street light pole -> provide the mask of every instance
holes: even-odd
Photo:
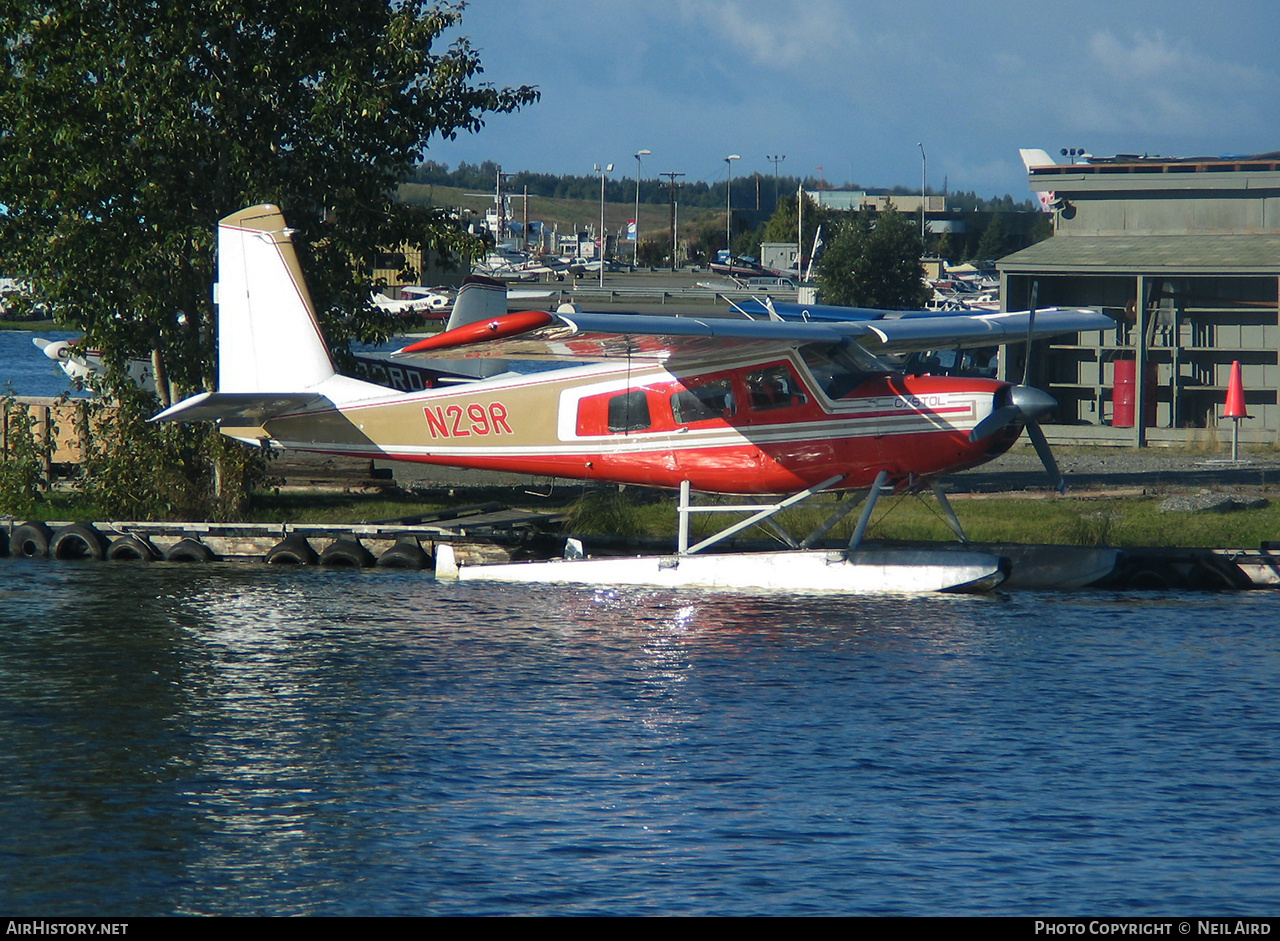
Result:
[[[927,180],[927,161],[925,151],[922,142],[917,142],[922,158],[922,175],[921,198],[920,212],[921,218],[921,240],[923,246],[926,236],[925,203]]]
[[[677,228],[675,192],[677,184],[677,178],[686,175],[682,172],[664,171],[658,176],[666,176],[669,182],[670,202],[670,228],[671,250],[671,269],[674,273],[677,267],[676,260]]]
[[[728,168],[728,176],[726,200],[726,247],[728,254],[730,266],[732,263],[731,240],[731,192],[732,170],[732,161],[741,159],[740,155],[732,154],[724,158]]]
[[[600,287],[604,288],[604,257],[607,238],[605,227],[605,185],[607,173],[613,171],[614,165],[610,163],[603,167],[596,163],[593,168],[601,174],[600,223],[598,261],[600,266],[599,281]]]
[[[645,155],[650,155],[651,151],[647,149],[643,149],[638,151],[635,155],[637,162],[636,197],[633,237],[633,267],[637,266],[638,262],[639,226],[639,202],[641,170],[641,157]]]

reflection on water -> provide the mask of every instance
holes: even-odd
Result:
[[[1280,650],[1276,595],[1019,595],[1003,598],[868,599],[437,583],[417,573],[1,562],[0,787],[7,813],[0,846],[0,908],[17,914],[298,913],[351,914],[478,913],[887,913],[1258,912],[1276,885]]]

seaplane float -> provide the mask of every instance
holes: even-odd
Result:
[[[1028,430],[1052,478],[1062,479],[1037,423],[1056,403],[1031,386],[981,378],[902,374],[880,356],[920,349],[984,347],[1115,325],[1099,311],[1048,309],[1018,313],[806,322],[530,310],[509,312],[503,285],[476,280],[463,287],[444,331],[405,346],[393,356],[472,366],[470,380],[417,391],[397,390],[339,374],[320,330],[284,217],[277,207],[262,204],[222,219],[218,239],[218,388],[174,404],[153,421],[217,421],[223,434],[259,446],[667,488],[680,492],[678,543],[669,555],[587,558],[571,539],[563,559],[482,566],[454,566],[445,547],[437,547],[436,576],[521,581],[853,592],[975,591],[993,588],[1008,572],[1005,558],[959,545],[934,549],[880,549],[861,545],[878,496],[932,488],[957,533],[963,533],[937,482],[944,475],[991,461]],[[689,521],[694,513],[726,509],[696,504],[694,493],[738,495],[758,502],[734,507],[745,518],[691,545]],[[777,525],[776,514],[817,496],[853,492],[814,531],[798,539]],[[767,552],[707,552],[710,548],[755,524],[771,528],[788,548]],[[860,517],[847,544],[835,549],[824,543],[831,530],[860,504]],[[518,374],[506,367],[513,360],[558,360],[573,366]]]

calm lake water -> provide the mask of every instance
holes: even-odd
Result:
[[[1280,873],[1280,594],[1095,593],[871,599],[437,583],[420,573],[9,561],[0,562],[0,808],[0,910],[11,915],[282,914],[1274,914]]]
[[[54,341],[76,338],[78,334],[55,330],[37,330],[33,331],[0,331],[0,395],[11,391],[15,394],[35,396],[57,396],[62,394],[83,395],[58,367],[56,363],[45,356],[31,341],[34,336]]]

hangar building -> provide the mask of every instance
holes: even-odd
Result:
[[[1248,157],[1172,159],[1129,156],[1090,159],[1085,163],[1030,168],[1030,189],[1049,194],[1055,217],[1055,236],[998,261],[1005,309],[1025,309],[1036,282],[1039,306],[1098,306],[1121,318],[1119,329],[1084,334],[1035,352],[1033,383],[1047,389],[1060,403],[1048,432],[1052,441],[1097,444],[1185,444],[1229,438],[1231,421],[1222,417],[1231,363],[1240,360],[1250,419],[1240,422],[1241,441],[1274,442],[1280,437],[1278,289],[1280,285],[1280,153]]]

